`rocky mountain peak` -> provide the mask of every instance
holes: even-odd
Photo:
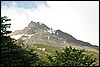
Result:
[[[36,22],[32,21],[31,21],[28,26],[29,27],[31,27],[36,26]]]
[[[39,43],[51,45],[60,45],[64,44],[65,45],[72,44],[80,46],[89,46],[95,47],[91,45],[90,43],[79,40],[78,40],[71,35],[67,33],[60,30],[55,30],[51,29],[47,26],[44,24],[40,22],[37,22],[31,21],[27,27],[26,27],[22,30],[16,31],[18,32],[14,31],[16,32],[14,33],[13,31],[13,35],[16,34],[14,35],[17,36],[18,34],[19,38],[18,41],[21,42],[29,44],[32,44],[37,43],[35,44]],[[96,47],[94,48],[98,49],[98,47]]]

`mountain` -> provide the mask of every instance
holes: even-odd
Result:
[[[63,47],[68,46],[72,46],[79,49],[82,48],[93,50],[96,49],[94,50],[99,50],[99,47],[97,46],[91,45],[90,43],[79,40],[78,40],[71,35],[60,30],[54,30],[51,28],[50,28],[44,24],[40,22],[37,22],[31,21],[27,27],[26,27],[22,30],[17,30],[14,32],[13,32],[10,34],[9,35],[14,38],[17,39],[18,42],[28,44],[45,44],[55,46],[59,46]]]

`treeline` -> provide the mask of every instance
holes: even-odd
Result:
[[[6,34],[11,33],[11,31],[7,31],[7,28],[11,28],[10,27],[11,24],[6,24],[5,22],[9,21],[12,19],[8,19],[5,15],[4,17],[1,17],[1,66],[94,66],[96,63],[96,58],[93,58],[93,55],[86,55],[84,51],[85,50],[79,50],[71,47],[63,49],[65,51],[61,52],[56,51],[55,50],[56,54],[55,56],[48,55],[48,60],[46,61],[38,57],[40,56],[36,55],[38,54],[34,52],[34,49],[25,50],[29,48],[24,49],[19,45],[15,44],[16,40],[13,39],[9,36],[5,36]]]

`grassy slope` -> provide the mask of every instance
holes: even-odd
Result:
[[[55,51],[57,50],[58,51],[62,51],[64,50],[60,47],[53,46],[40,44],[33,44],[38,48],[45,48],[45,51],[49,53],[51,53],[51,55],[55,55]],[[93,54],[93,57],[97,58],[97,64],[96,64],[98,67],[99,63],[99,53],[92,51],[86,51],[86,54],[89,55]],[[46,53],[44,51],[40,50],[35,49],[37,50],[35,50],[37,54],[38,53],[45,61],[47,56]]]
[[[38,44],[30,44],[32,45],[28,44],[24,44],[24,45],[25,46],[21,48],[24,48],[26,46],[28,46],[28,49],[35,49],[35,51],[39,56],[41,58],[44,60],[49,60],[47,58],[47,54],[44,52],[51,53],[52,57],[53,56],[57,53],[55,53],[56,50],[60,52],[61,51],[63,51],[63,47],[55,46],[50,45]],[[99,53],[94,51],[87,51],[86,49],[86,54],[89,55],[93,54],[94,57],[97,58],[97,67],[99,64]],[[40,48],[45,48],[45,51],[37,49]]]
[[[96,64],[98,67],[99,63],[99,53],[92,51],[86,51],[86,54],[89,55],[93,54],[93,57],[97,59],[97,64]]]

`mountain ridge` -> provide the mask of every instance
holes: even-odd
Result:
[[[58,45],[69,44],[73,44],[78,46],[82,46],[80,47],[85,46],[86,46],[99,50],[99,47],[97,46],[95,46],[87,42],[86,42],[79,40],[78,40],[71,35],[67,33],[60,30],[54,30],[51,28],[50,28],[44,24],[40,22],[37,22],[31,21],[27,27],[26,27],[22,30],[17,30],[14,32],[13,32],[10,34],[9,34],[12,38],[15,34],[16,38],[18,34],[19,36],[19,38],[17,38],[18,42],[20,42],[28,44],[33,44],[38,43],[49,44],[49,45],[53,44]]]

